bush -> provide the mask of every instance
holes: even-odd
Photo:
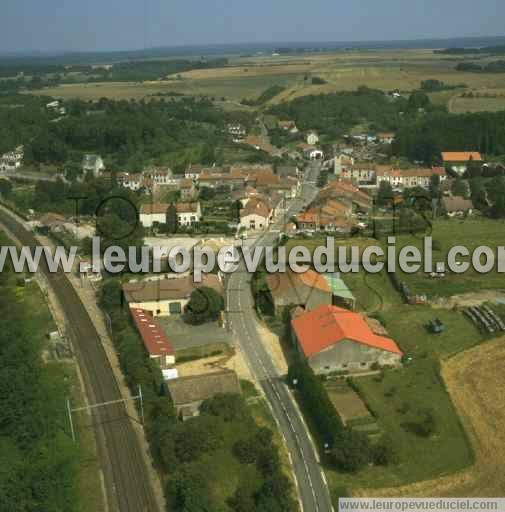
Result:
[[[430,409],[422,409],[412,414],[412,415],[407,422],[403,423],[402,426],[405,430],[414,434],[421,437],[428,437],[432,435],[435,431],[436,424],[434,416]]]
[[[387,437],[383,437],[376,445],[371,448],[371,455],[373,463],[376,465],[384,466],[397,463],[398,461],[398,455],[395,449],[394,444],[391,439]]]
[[[296,379],[297,383],[297,388],[301,395],[301,401],[305,410],[311,417],[315,426],[318,430],[320,437],[326,443],[332,444],[335,438],[343,429],[343,424],[334,407],[321,380],[317,377],[309,366],[304,362],[300,362],[290,365],[288,372],[288,380],[290,384]]]
[[[239,420],[244,420],[249,415],[243,398],[239,395],[230,393],[226,394],[224,393],[215,395],[214,397],[203,402],[200,408],[200,412],[203,413],[222,418],[225,422],[229,422]]]
[[[212,288],[206,287],[201,287],[194,290],[186,307],[186,311],[183,319],[188,323],[195,325],[202,324],[209,321],[214,321],[218,319],[220,313],[224,308],[224,301],[220,294]]]
[[[371,456],[371,448],[367,435],[361,432],[345,429],[339,435],[336,439],[332,452],[332,456],[337,467],[344,471],[352,472],[356,472],[363,468],[370,460]]]

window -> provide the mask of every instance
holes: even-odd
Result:
[[[174,314],[181,314],[182,311],[181,304],[182,303],[176,302],[169,304],[169,312],[171,315]]]

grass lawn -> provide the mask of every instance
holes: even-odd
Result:
[[[180,363],[209,357],[223,354],[223,355],[232,353],[232,349],[230,347],[227,343],[214,343],[210,344],[186,348],[184,349],[176,350],[177,361]]]
[[[398,293],[393,287],[389,278],[385,271],[375,274],[370,274],[361,269],[359,273],[351,273],[343,274],[342,278],[355,297],[356,299],[356,310],[368,313],[368,314],[379,313],[388,310],[393,307],[401,305],[403,301]]]
[[[485,245],[494,250],[499,246],[504,245],[504,234],[505,223],[501,221],[475,217],[474,218],[462,219],[437,220],[433,225],[432,238],[440,244],[440,250],[433,252],[433,262],[445,262],[450,248],[456,245],[461,245],[467,248],[470,252],[480,245]],[[500,289],[505,288],[503,276],[494,271],[484,274],[478,273],[470,267],[468,271],[463,274],[448,273],[445,278],[435,279],[425,275],[422,271],[412,274],[407,274],[400,271],[401,278],[409,284],[412,291],[418,294],[424,293],[431,297],[447,297],[452,295],[489,289]],[[413,245],[422,249],[423,241],[422,236],[402,235],[397,238],[397,252],[406,245]],[[466,258],[458,258],[465,262],[470,260]]]
[[[435,356],[439,358],[445,358],[472,347],[482,342],[485,338],[477,329],[472,322],[465,317],[460,311],[441,309],[434,309],[428,306],[414,306],[402,305],[382,313],[382,317],[386,323],[386,327],[391,337],[395,339],[404,353],[408,353],[415,358],[426,354]],[[445,332],[438,334],[432,334],[425,327],[429,321],[436,318],[440,319],[446,327]]]
[[[93,429],[89,427],[89,417],[82,414],[74,417],[78,440],[78,466],[77,483],[79,495],[79,508],[82,512],[91,511],[100,512],[106,510],[103,501],[102,485],[100,479],[100,468],[97,456]],[[29,313],[29,319],[26,324],[33,337],[40,339],[41,345],[45,348],[48,344],[46,334],[57,329],[44,297],[37,284],[33,282],[26,286],[16,288],[17,299],[23,303],[25,308]],[[75,364],[50,361],[47,366],[51,381],[60,386],[64,384],[68,389],[74,407],[84,405],[84,399]],[[61,423],[66,433],[70,436],[70,431],[64,403],[62,403],[61,413]]]
[[[436,362],[427,356],[400,370],[386,371],[382,381],[377,377],[363,377],[355,380],[369,408],[377,419],[380,428],[394,444],[399,458],[398,464],[382,467],[369,467],[355,475],[344,474],[331,470],[326,470],[331,487],[357,487],[374,488],[386,486],[394,486],[435,477],[460,470],[472,463],[472,453],[457,415],[440,379]],[[402,427],[402,423],[408,421],[409,413],[427,408],[431,410],[435,420],[435,433],[427,438],[418,436]]]
[[[395,304],[381,311],[381,316],[391,337],[396,340],[402,350],[413,357],[413,361],[399,370],[386,370],[382,379],[378,376],[369,376],[354,379],[365,402],[377,421],[379,429],[393,442],[398,454],[399,463],[385,467],[370,467],[355,475],[348,475],[332,470],[326,470],[332,488],[367,488],[390,487],[428,479],[460,470],[472,463],[472,453],[456,412],[439,374],[439,360],[475,346],[485,339],[472,324],[459,312],[455,311]],[[402,427],[411,413],[424,409],[430,409],[435,419],[435,433],[427,438],[413,434]],[[439,335],[430,334],[425,328],[425,323],[437,317],[446,325],[446,331]]]

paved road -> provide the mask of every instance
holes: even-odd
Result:
[[[254,303],[250,287],[251,276],[242,264],[238,271],[232,274],[227,283],[227,308],[232,329],[236,332],[239,343],[251,370],[261,385],[270,404],[275,419],[286,441],[297,481],[302,505],[304,512],[328,512],[332,510],[330,495],[322,469],[318,461],[318,457],[300,413],[285,383],[279,374],[262,342],[254,312]],[[254,245],[270,246],[278,236],[277,230],[282,230],[285,220],[300,211],[302,207],[312,200],[317,192],[315,185],[321,167],[315,163],[307,169],[300,197],[294,200],[290,206],[286,215],[271,227],[271,232],[265,234]]]
[[[123,404],[117,404],[93,410],[93,422],[97,436],[98,452],[104,475],[108,503],[110,512],[159,512],[140,447],[139,441]],[[122,398],[119,388],[97,332],[83,304],[68,279],[61,271],[55,274],[49,273],[46,266],[41,264],[41,268],[61,304],[67,323],[67,332],[71,337],[76,351],[84,381],[89,402],[94,403],[117,400]],[[22,224],[3,210],[0,210],[0,220],[23,245],[32,246],[38,245],[32,233],[25,229]]]

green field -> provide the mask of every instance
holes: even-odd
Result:
[[[373,488],[394,486],[431,478],[460,470],[472,463],[472,454],[456,413],[442,383],[435,365],[430,358],[420,359],[402,370],[386,371],[382,382],[376,377],[365,377],[355,380],[362,395],[369,408],[377,419],[380,428],[394,446],[399,463],[385,467],[370,467],[355,475],[326,471],[332,486],[337,487],[345,486],[352,489],[358,487]],[[426,438],[407,431],[401,424],[407,422],[410,414],[426,408],[432,411],[435,422],[435,434]],[[373,490],[368,493],[373,496]]]
[[[445,262],[450,248],[457,245],[465,246],[471,253],[477,246],[486,245],[494,250],[498,247],[504,245],[504,236],[505,222],[477,217],[466,219],[437,220],[433,225],[432,234],[433,241],[440,243],[440,250],[433,250],[433,262]],[[426,294],[430,297],[448,297],[452,295],[473,292],[480,290],[497,290],[505,288],[503,276],[494,270],[485,274],[480,274],[471,267],[463,274],[447,273],[445,278],[432,278],[420,271],[413,274],[409,274],[399,271],[401,279],[405,280],[410,287],[412,292],[418,294]],[[397,252],[406,245],[412,245],[422,249],[423,242],[422,236],[402,235],[397,238]],[[461,261],[469,261],[469,259],[461,257]]]
[[[253,57],[236,57],[231,59],[231,66],[221,68],[197,70],[182,73],[170,80],[151,82],[71,84],[44,89],[37,92],[66,99],[79,97],[88,100],[96,100],[102,97],[118,99],[139,99],[159,93],[178,92],[193,95],[202,95],[220,98],[224,97],[232,102],[245,98],[256,98],[271,85],[280,85],[287,88],[271,103],[292,99],[302,95],[327,93],[343,90],[353,90],[362,84],[375,89],[409,91],[419,88],[422,81],[430,78],[440,80],[449,85],[464,85],[470,90],[495,92],[505,89],[505,75],[498,73],[475,73],[459,72],[454,69],[458,59],[451,59],[435,54],[430,50],[365,50],[361,51],[340,51],[299,56],[277,56],[265,55]],[[455,105],[454,109],[467,108],[499,109],[501,104],[480,102],[467,106]],[[447,105],[452,97],[461,93],[461,89],[436,94],[444,95],[440,101]],[[322,77],[328,83],[321,85],[311,85],[312,76]]]

